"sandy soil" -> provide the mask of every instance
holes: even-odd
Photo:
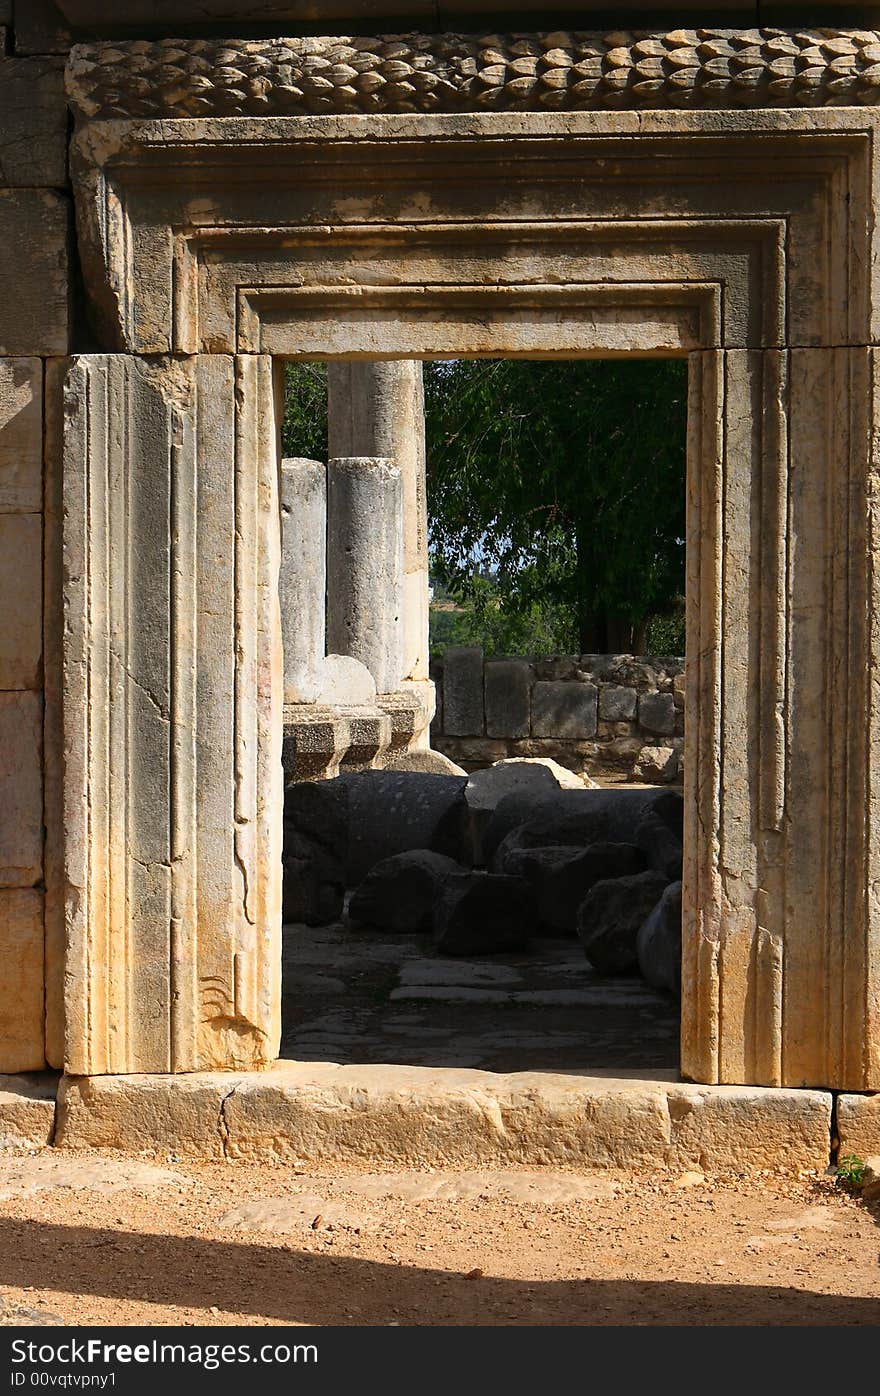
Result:
[[[47,1154],[0,1159],[0,1323],[341,1325],[876,1324],[880,1321],[880,1212],[840,1193],[829,1178],[726,1177],[535,1173],[367,1175],[335,1169],[311,1171],[226,1164],[193,1166],[162,1158],[149,1167],[126,1160]]]

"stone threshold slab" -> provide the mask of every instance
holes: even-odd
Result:
[[[47,1072],[10,1075],[0,1074],[0,1152],[7,1149],[40,1148],[51,1143],[54,1135],[57,1082],[57,1074]]]
[[[831,1092],[744,1086],[700,1086],[663,1078],[627,1079],[531,1072],[504,1075],[484,1071],[400,1066],[281,1062],[262,1073],[65,1077],[60,1085],[55,1142],[61,1149],[108,1148],[192,1158],[296,1163],[345,1162],[432,1167],[516,1164],[564,1164],[576,1167],[698,1167],[708,1171],[825,1169],[830,1159]]]

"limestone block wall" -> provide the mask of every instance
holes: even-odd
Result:
[[[53,380],[53,359],[69,352],[72,287],[70,264],[71,199],[67,171],[68,119],[62,73],[69,41],[62,17],[50,0],[0,0],[0,598],[0,892],[0,1072],[39,1069],[47,1059],[45,1024],[49,1021],[48,1060],[61,1063],[59,1001],[53,984],[47,1005],[44,987],[44,920],[53,851],[44,838],[52,792],[43,793],[43,750],[51,745],[57,695],[51,658],[43,643],[43,593],[53,578],[44,581],[44,534],[52,535],[51,487],[43,472],[47,387]]]
[[[433,746],[469,770],[511,756],[549,756],[571,769],[606,780],[669,783],[681,780],[684,738],[684,659],[670,656],[590,655],[537,658],[510,657],[485,659],[479,647],[451,647],[431,663],[438,703],[431,733]]]

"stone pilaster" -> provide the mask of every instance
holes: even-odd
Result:
[[[281,657],[278,593],[279,526],[270,362],[220,356],[148,361],[124,355],[95,355],[72,360],[67,381],[64,456],[64,864],[68,953],[66,1066],[71,1072],[173,1070],[266,1065],[277,1053],[280,1009]]]

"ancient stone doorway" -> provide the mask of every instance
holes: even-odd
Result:
[[[281,685],[273,357],[525,353],[673,353],[690,355],[689,756],[695,786],[687,842],[683,1072],[701,1081],[869,1088],[880,1084],[875,972],[873,609],[871,430],[873,403],[870,181],[873,117],[855,108],[801,112],[527,112],[379,115],[368,133],[357,117],[126,119],[88,56],[73,85],[83,120],[73,151],[82,249],[104,352],[64,365],[67,419],[64,464],[64,820],[56,833],[64,874],[48,914],[50,945],[66,938],[66,1065],[75,1073],[263,1066],[277,1054]]]

